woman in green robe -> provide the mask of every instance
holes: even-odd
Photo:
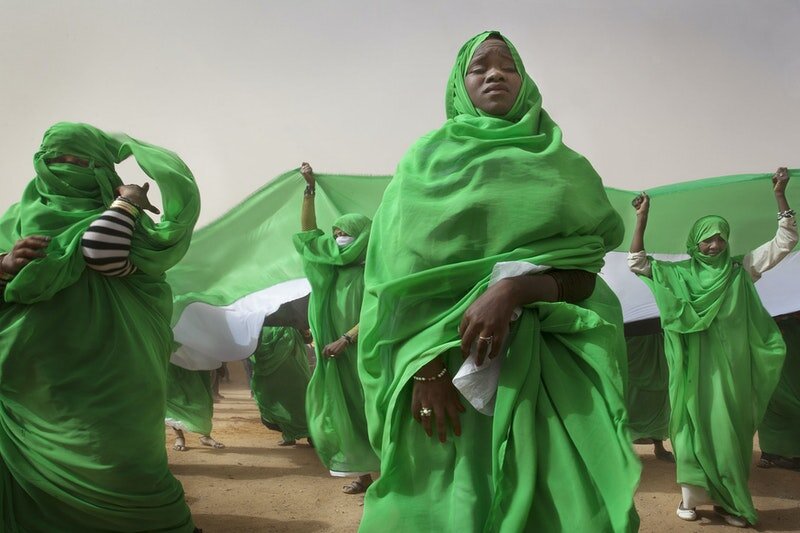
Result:
[[[763,468],[778,467],[800,470],[800,313],[794,313],[776,318],[786,344],[787,351],[779,382],[770,400],[764,417],[758,431],[759,445],[762,452],[758,466]]]
[[[251,379],[251,387],[263,422],[277,427],[282,433],[282,439],[279,443],[280,447],[295,445],[297,440],[309,436],[306,414],[305,396],[311,375],[304,340],[300,332],[293,327],[263,327],[256,352],[251,356],[253,371]]]
[[[59,123],[48,129],[34,160],[36,175],[19,201],[0,220],[0,250],[9,252],[0,262],[6,280],[0,312],[0,530],[7,532],[56,532],[77,533],[137,531],[192,532],[194,527],[180,483],[169,473],[164,442],[164,422],[167,364],[173,341],[170,325],[172,296],[163,273],[183,257],[200,210],[199,194],[191,172],[173,152],[121,135],[112,136],[86,124]],[[161,190],[164,214],[158,223],[141,214],[142,209],[154,209],[146,199],[147,187],[124,185],[113,167],[131,155]],[[97,248],[92,256],[87,228],[118,220],[128,231],[111,232],[122,244],[120,250]],[[32,236],[47,237],[46,255],[24,264],[21,247]],[[124,254],[123,267],[110,273],[107,252]]]
[[[314,206],[315,182],[312,168],[304,162],[300,170],[308,184],[304,196],[301,224],[302,231],[294,236],[294,244],[302,259],[304,270],[312,289],[309,305],[309,322],[314,340],[317,363],[307,390],[306,409],[309,432],[319,457],[334,476],[359,476],[356,480],[343,487],[344,493],[353,494],[364,492],[372,481],[370,472],[378,471],[379,465],[368,439],[363,392],[357,369],[357,342],[359,330],[358,324],[364,289],[364,263],[371,225],[370,219],[360,214],[344,214],[334,222],[332,236],[325,235],[317,226]]]
[[[633,441],[637,444],[653,444],[656,458],[669,462],[674,462],[674,455],[664,448],[664,442],[668,437],[669,416],[670,412],[668,390],[669,373],[664,352],[664,335],[660,332],[626,336],[628,362],[627,367],[628,375],[626,401],[629,417],[629,426]]]
[[[715,512],[731,525],[742,527],[756,523],[757,516],[748,487],[754,435],[778,381],[785,354],[785,346],[778,328],[761,303],[753,283],[790,252],[798,242],[794,214],[790,209],[784,193],[789,177],[784,167],[773,176],[773,188],[779,211],[779,228],[774,240],[741,257],[731,257],[728,245],[730,231],[727,221],[717,216],[707,216],[698,220],[691,229],[686,244],[690,259],[672,263],[647,258],[644,246],[644,236],[649,210],[649,199],[645,193],[636,199],[637,222],[630,250],[629,267],[653,290],[665,336],[665,351],[670,371],[669,393],[671,406],[670,435],[677,464],[677,480],[682,489],[682,499],[676,512],[681,520],[697,520],[697,505],[713,503]]]
[[[511,42],[495,32],[485,32],[469,40],[460,50],[448,83],[445,102],[448,120],[438,129],[420,138],[403,157],[375,216],[366,265],[366,288],[361,318],[360,363],[371,441],[381,459],[381,475],[367,492],[361,531],[505,531],[635,531],[639,525],[632,498],[641,472],[628,435],[619,358],[625,357],[621,307],[613,292],[597,275],[606,252],[618,245],[623,236],[623,223],[608,201],[601,180],[587,160],[561,143],[561,130],[541,107],[541,97]]]
[[[172,448],[176,451],[188,451],[184,432],[196,433],[200,435],[200,444],[216,449],[221,449],[225,447],[223,443],[215,440],[211,435],[213,424],[213,399],[211,381],[211,372],[217,371],[197,370],[189,370],[170,363],[168,367],[167,384],[166,411],[165,424],[175,432],[175,442]]]

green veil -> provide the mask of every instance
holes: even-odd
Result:
[[[728,249],[713,257],[699,252],[699,242],[718,233],[727,241],[730,234],[728,223],[719,216],[706,216],[694,223],[687,239],[688,260],[670,263],[651,259],[652,278],[640,277],[651,288],[658,306],[665,337],[665,352],[669,368],[670,435],[676,457],[678,482],[705,488],[713,499],[730,513],[746,518],[750,523],[756,523],[757,515],[747,486],[753,446],[753,437],[779,379],[786,349],[778,327],[763,306],[750,276],[742,266],[743,257],[730,257]]]
[[[67,532],[134,531],[191,532],[194,528],[180,483],[169,473],[164,442],[164,426],[167,366],[172,347],[171,317],[172,297],[163,273],[180,260],[187,248],[200,208],[198,191],[191,172],[176,154],[123,135],[109,135],[87,124],[57,123],[46,132],[34,160],[36,174],[19,201],[0,220],[0,250],[10,250],[17,239],[34,234],[52,237],[46,257],[26,265],[7,287],[0,308],[0,521],[3,531],[63,531]],[[84,231],[112,202],[115,188],[123,183],[112,166],[132,155],[162,191],[164,215],[156,223],[144,215],[136,222],[131,257],[139,271],[125,278],[108,278],[85,267],[79,241]],[[48,162],[65,153],[88,160],[88,167]]]
[[[351,345],[335,358],[325,357],[322,352],[325,346],[338,339],[358,323],[364,288],[364,261],[371,232],[371,222],[368,217],[358,214],[346,214],[335,220],[333,226],[347,233],[354,241],[340,248],[334,238],[317,229],[299,233],[294,236],[294,244],[302,258],[304,270],[312,289],[309,304],[309,322],[314,340],[317,362],[307,390],[306,405],[308,429],[318,455],[327,468],[335,473],[362,473],[378,470],[378,463],[368,441],[362,389],[357,370],[357,348]]]
[[[609,203],[599,177],[587,160],[563,144],[560,128],[541,107],[541,98],[513,46],[506,40],[524,82],[516,102],[506,118],[480,114],[469,101],[463,80],[473,52],[492,32],[485,32],[468,41],[460,51],[446,90],[447,123],[418,140],[403,157],[375,215],[366,264],[366,289],[362,311],[359,361],[372,445],[380,455],[382,475],[367,492],[362,531],[399,530],[523,531],[536,524],[543,530],[634,530],[639,523],[632,505],[640,467],[628,440],[620,363],[625,354],[620,303],[599,278],[594,296],[577,306],[561,302],[533,304],[523,311],[503,363],[493,419],[468,408],[461,418],[463,434],[442,444],[426,437],[410,413],[412,375],[435,356],[443,355],[452,377],[462,364],[457,327],[469,305],[485,291],[497,263],[519,262],[599,272],[605,252],[617,246],[624,235],[621,219]],[[571,502],[569,506],[555,505],[562,498]]]

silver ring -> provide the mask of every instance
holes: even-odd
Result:
[[[492,342],[493,338],[493,334],[492,336],[485,337],[481,336],[478,337],[478,340],[482,342]]]
[[[426,407],[422,407],[419,413],[421,417],[428,417],[432,416],[432,412],[433,413],[431,409]]]

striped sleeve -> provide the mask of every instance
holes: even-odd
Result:
[[[113,277],[121,277],[129,275],[135,272],[136,268],[129,259],[132,238],[138,211],[135,207],[128,203],[118,199],[99,217],[88,227],[81,240],[82,252],[87,266],[103,275]]]

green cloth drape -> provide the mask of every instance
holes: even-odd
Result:
[[[192,532],[193,525],[180,483],[169,473],[164,442],[164,425],[167,361],[173,345],[170,324],[172,296],[163,274],[184,254],[199,212],[199,194],[191,173],[175,153],[123,136],[110,136],[88,125],[60,123],[49,129],[34,160],[36,175],[19,202],[0,219],[0,227],[13,229],[0,235],[0,250],[9,250],[18,238],[35,234],[52,236],[46,257],[28,264],[7,287],[0,309],[0,522],[6,532],[64,532],[135,531]],[[136,224],[131,257],[139,271],[125,278],[110,278],[86,268],[80,248],[82,231],[112,202],[114,188],[122,183],[113,166],[130,155],[158,185],[163,195],[163,216],[157,224],[143,215]],[[46,163],[60,153],[89,159],[90,167]]]
[[[211,385],[211,371],[204,371],[188,370],[173,364],[169,364],[167,377],[166,415],[165,420],[166,424],[172,427],[206,436],[211,434],[213,423],[213,397]]]
[[[779,377],[785,354],[785,346],[778,328],[761,303],[753,282],[741,264],[741,257],[730,258],[728,250],[714,257],[701,254],[696,245],[700,241],[718,232],[728,240],[727,223],[718,217],[705,217],[697,221],[690,232],[686,247],[691,259],[673,263],[651,260],[653,278],[641,277],[653,292],[660,314],[665,337],[665,352],[670,372],[669,391],[671,409],[670,436],[677,463],[677,482],[704,487],[714,501],[731,513],[756,523],[757,516],[748,487],[748,483],[754,436]]]
[[[251,387],[260,412],[261,418],[280,427],[285,441],[295,440],[309,436],[306,414],[305,402],[306,392],[311,375],[305,346],[302,336],[296,329],[287,327],[265,327],[262,331],[258,347],[251,357],[253,368]]]
[[[628,409],[629,425],[632,439],[649,438],[665,441],[669,436],[669,421],[670,413],[668,389],[669,372],[664,351],[664,338],[662,333],[629,337],[626,341],[628,360],[628,377],[626,401]]]
[[[358,352],[356,346],[350,346],[334,359],[322,355],[325,345],[337,340],[359,322],[364,286],[364,259],[370,235],[370,220],[363,215],[349,214],[338,218],[333,225],[356,239],[345,248],[339,248],[334,238],[318,229],[299,233],[294,236],[294,244],[302,258],[304,270],[312,289],[309,305],[309,322],[314,340],[317,363],[307,390],[306,405],[308,428],[319,457],[330,471],[340,473],[360,473],[378,470],[378,461],[369,444],[362,387],[359,379],[357,364]]]
[[[447,99],[448,122],[415,143],[401,160],[374,219],[366,266],[366,289],[361,318],[359,367],[364,386],[371,442],[381,458],[381,476],[367,491],[361,531],[633,531],[639,526],[632,499],[641,469],[629,440],[618,357],[624,354],[621,308],[615,296],[600,278],[593,296],[580,304],[541,303],[528,306],[514,327],[513,340],[503,362],[494,417],[486,417],[469,406],[461,416],[462,436],[449,435],[446,445],[427,437],[410,412],[413,373],[440,354],[453,376],[462,362],[457,329],[466,309],[486,289],[492,270],[498,262],[515,261],[598,272],[605,252],[618,245],[624,232],[620,217],[609,204],[600,179],[587,160],[562,144],[560,129],[541,108],[541,98],[512,45],[508,44],[525,83],[518,99],[525,102],[511,110],[512,120],[480,115],[464,100],[463,79],[472,53],[489,34],[483,33],[462,46],[448,86]]]
[[[779,382],[770,400],[764,417],[758,431],[759,435],[759,446],[762,451],[786,457],[800,457],[800,316],[796,314],[781,318],[778,322],[787,348],[786,357]]]

